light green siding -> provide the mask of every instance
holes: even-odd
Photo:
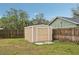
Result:
[[[51,24],[52,28],[70,28],[77,27],[77,25],[68,21],[59,19],[57,19]]]

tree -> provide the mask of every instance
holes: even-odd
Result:
[[[29,17],[27,13],[24,11],[23,10],[19,10],[19,19],[18,26],[20,26],[20,28],[24,28],[24,27],[29,25],[29,22],[28,17]]]
[[[1,17],[0,22],[0,27],[5,28],[8,26],[8,22],[7,17]]]
[[[45,20],[44,18],[44,14],[43,13],[39,13],[35,15],[35,19],[34,17],[31,22],[33,25],[40,24],[48,24],[49,21]]]
[[[25,11],[21,10],[19,10],[11,8],[12,9],[7,10],[5,16],[0,19],[4,19],[6,21],[2,21],[4,25],[3,27],[6,29],[22,29],[26,26],[28,25],[28,15]],[[6,23],[7,23],[7,24],[6,25]]]

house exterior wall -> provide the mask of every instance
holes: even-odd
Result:
[[[68,21],[59,19],[57,19],[49,26],[52,26],[52,28],[70,28],[77,27],[77,25]]]

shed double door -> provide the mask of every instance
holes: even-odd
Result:
[[[49,30],[50,29],[46,28],[41,27],[43,28],[39,27],[37,28],[36,29],[36,41],[48,41],[49,37]]]

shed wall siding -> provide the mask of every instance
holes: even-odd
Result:
[[[57,19],[51,24],[52,28],[70,28],[77,27],[77,25],[73,23],[63,20],[59,19]]]
[[[25,28],[25,40],[28,40],[30,43],[32,40],[32,27],[27,27],[29,28]]]
[[[30,27],[25,27],[25,40],[28,40],[30,42],[34,42],[32,43],[37,42],[45,42],[52,41],[52,28],[48,26],[28,26]]]

